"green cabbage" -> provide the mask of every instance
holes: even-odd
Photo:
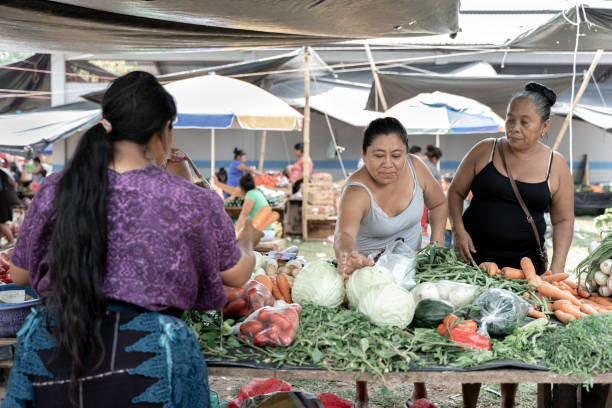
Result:
[[[343,303],[345,294],[343,278],[334,266],[324,261],[317,261],[306,264],[295,279],[292,291],[292,299],[299,304],[308,303],[334,308],[339,306]]]
[[[401,328],[407,327],[413,319],[416,306],[411,293],[394,283],[383,283],[368,289],[359,302],[358,310],[367,316],[372,323],[378,326],[395,326]]]
[[[372,267],[364,267],[354,272],[350,277],[347,283],[346,288],[347,295],[350,307],[357,309],[360,300],[370,288],[378,284],[387,283],[395,283],[394,277],[388,269],[380,266],[374,266]]]

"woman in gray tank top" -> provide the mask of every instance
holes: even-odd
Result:
[[[442,243],[448,211],[446,200],[442,188],[425,165],[418,157],[408,154],[408,143],[406,131],[399,121],[393,118],[380,118],[371,122],[365,131],[362,148],[362,155],[365,165],[351,176],[345,186],[340,204],[338,221],[336,227],[334,249],[339,264],[338,270],[345,275],[373,263],[367,259],[367,255],[384,250],[387,245],[400,238],[417,252],[421,247],[421,229],[420,222],[425,205],[430,211],[430,219],[432,230],[431,240]]]

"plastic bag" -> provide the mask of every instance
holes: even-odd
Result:
[[[339,397],[333,394],[329,393],[321,393],[316,396],[321,402],[325,408],[354,408],[355,406],[353,402]]]
[[[422,300],[428,299],[441,301],[455,308],[459,308],[473,302],[480,290],[478,287],[465,283],[443,280],[436,282],[425,282],[415,287],[411,292],[417,305]]]
[[[274,298],[270,291],[262,284],[256,281],[252,280],[240,288],[236,288],[224,287],[227,299],[227,303],[223,309],[223,315],[225,318],[238,319],[244,317],[265,306],[272,306],[274,303]]]
[[[293,303],[291,304],[280,305],[277,307],[271,307],[267,306],[257,310],[248,317],[244,322],[234,325],[229,333],[237,336],[243,340],[250,340],[257,346],[288,346],[292,344],[299,328],[299,315],[302,308],[297,304]]]
[[[290,391],[288,392],[278,392],[270,394],[261,395],[249,398],[242,402],[240,408],[312,408],[326,408],[318,398],[314,395],[309,393],[303,392]]]
[[[531,310],[531,305],[524,299],[507,290],[494,288],[485,290],[473,303],[479,307],[469,313],[470,318],[478,322],[479,326],[478,332],[483,335],[506,335],[511,333],[515,328],[520,327],[527,314]]]
[[[249,398],[280,391],[291,391],[291,385],[284,381],[273,378],[261,378],[259,379],[255,379],[246,384],[240,389],[237,397],[229,403],[228,408],[240,408],[243,402]]]
[[[415,274],[415,270],[416,252],[400,239],[398,239],[387,246],[383,253],[379,257],[376,264],[389,270],[393,276],[397,284],[403,288],[408,290],[415,286],[414,276]]]

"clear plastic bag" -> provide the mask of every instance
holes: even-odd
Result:
[[[428,299],[441,301],[446,303],[455,308],[460,308],[473,302],[480,290],[477,286],[459,282],[442,280],[435,282],[424,282],[415,287],[411,292],[417,305],[422,300]]]
[[[483,335],[506,335],[511,333],[515,328],[520,327],[527,314],[531,310],[531,305],[524,299],[509,291],[502,289],[493,288],[485,290],[480,296],[478,296],[473,304],[479,306],[469,313],[470,318],[478,322],[479,326],[478,332]]]
[[[226,318],[237,319],[247,316],[258,309],[267,306],[272,306],[275,300],[270,291],[262,284],[256,281],[252,280],[240,288],[236,288],[224,287],[227,299],[227,303],[223,309],[223,316]]]
[[[398,239],[387,246],[384,251],[379,257],[376,264],[389,270],[393,276],[397,284],[401,287],[408,290],[415,286],[414,276],[415,274],[415,263],[417,253],[400,239]]]
[[[261,347],[266,346],[288,346],[292,344],[299,329],[299,315],[302,309],[298,304],[292,303],[273,307],[267,306],[259,309],[250,315],[244,322],[234,325],[228,334],[236,335],[243,340],[250,340],[256,345]]]

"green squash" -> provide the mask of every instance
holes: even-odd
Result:
[[[453,313],[453,307],[447,303],[442,301],[430,299],[425,299],[420,301],[417,305],[414,316],[412,326],[422,328],[434,328],[441,323],[446,316]]]

